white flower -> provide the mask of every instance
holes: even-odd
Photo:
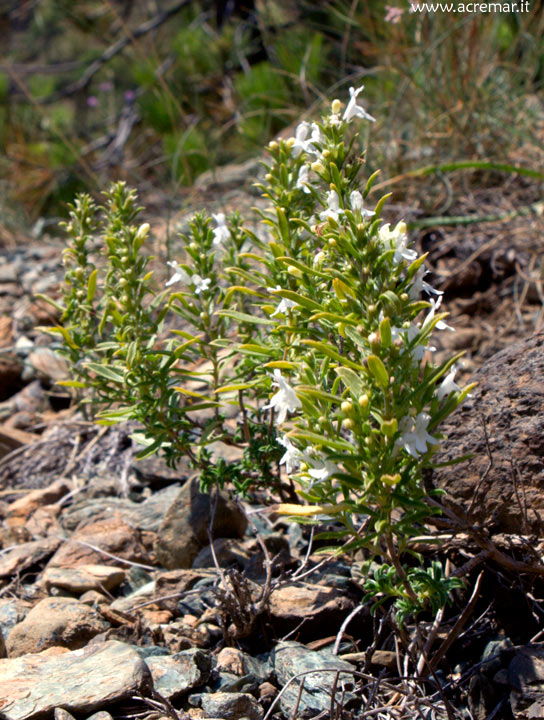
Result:
[[[273,317],[279,314],[285,314],[287,311],[296,306],[296,302],[293,301],[286,298],[282,298],[276,309],[272,314],[271,317]],[[283,289],[279,284],[275,289],[269,288],[267,292],[274,293],[279,290]]]
[[[340,470],[336,464],[321,454],[321,453],[317,456],[310,456],[305,453],[305,459],[313,466],[308,469],[308,474],[314,479],[320,482],[324,481],[334,474],[340,472]]]
[[[309,142],[307,138],[310,128],[310,123],[303,121],[297,127],[295,131],[294,143],[293,143],[291,151],[293,156],[297,156],[301,152],[309,152]]]
[[[434,445],[440,442],[426,431],[431,418],[429,414],[422,412],[416,416],[415,421],[410,417],[403,418],[400,423],[400,427],[403,432],[402,436],[396,441],[396,446],[401,446],[414,457],[417,458],[419,454],[423,454],[427,452],[427,445]]]
[[[353,87],[349,87],[350,99],[344,113],[343,118],[344,121],[349,122],[355,117],[359,117],[374,122],[375,118],[366,112],[362,106],[357,105],[357,97],[364,88],[364,86],[359,87],[356,91]]]
[[[311,135],[308,143],[313,145],[318,144],[322,145],[326,143],[326,139],[321,130],[318,124],[314,122],[311,125]],[[314,147],[313,152],[318,154],[320,152]]]
[[[457,370],[454,365],[452,367],[448,375],[447,375],[439,386],[437,395],[438,401],[440,401],[451,394],[451,393],[460,391],[461,389],[454,381],[455,373],[456,375]]]
[[[411,300],[415,300],[419,298],[421,291],[424,290],[428,294],[443,295],[443,291],[438,290],[434,288],[427,282],[423,278],[429,271],[422,266],[417,271],[414,281],[409,290],[409,296]]]
[[[362,218],[369,217],[375,215],[375,211],[367,210],[363,205],[363,198],[360,192],[355,190],[350,193],[350,204],[353,210],[358,211],[361,213]]]
[[[275,381],[271,384],[280,388],[272,397],[269,404],[262,408],[267,409],[273,408],[277,413],[277,423],[280,424],[284,422],[288,412],[293,412],[301,407],[301,402],[296,395],[294,391],[283,377],[280,369],[274,369],[274,375]]]
[[[207,278],[206,279],[202,278],[198,274],[194,274],[191,278],[191,282],[194,286],[195,290],[195,294],[199,294],[204,291],[208,289],[211,283],[211,279]]]
[[[409,239],[406,230],[406,224],[403,222],[399,222],[392,231],[388,222],[378,230],[379,237],[386,249],[395,249],[393,260],[397,264],[405,260],[411,263],[417,258],[417,253],[415,250],[408,248]]]
[[[308,174],[309,176],[309,169],[307,165],[302,165],[298,175],[296,184],[296,188],[301,189],[306,193],[309,194],[310,190],[307,186],[309,179]]]
[[[214,236],[213,243],[215,245],[220,245],[224,241],[230,239],[230,232],[226,224],[226,219],[224,213],[218,213],[212,215],[213,219],[217,222],[217,227],[213,231]]]
[[[304,457],[300,450],[293,445],[287,435],[276,439],[286,450],[280,461],[280,465],[285,463],[286,471],[289,475],[299,467]]]
[[[165,285],[168,286],[180,281],[186,284],[190,284],[191,278],[189,274],[175,261],[168,261],[167,264],[169,266],[174,270],[174,275],[167,281]]]
[[[428,327],[428,324],[431,323],[434,318],[436,312],[440,307],[443,297],[441,296],[435,300],[430,297],[429,301],[432,306],[428,314],[423,323],[423,328]],[[455,329],[444,322],[445,321],[440,320],[435,326],[437,330],[442,330],[447,329],[451,331],[455,331]]]
[[[326,220],[331,218],[337,222],[340,214],[343,214],[344,210],[340,209],[340,204],[338,193],[334,190],[332,190],[327,193],[327,208],[319,214],[320,220]]]

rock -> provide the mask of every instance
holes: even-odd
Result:
[[[6,636],[14,625],[23,620],[29,609],[29,607],[24,603],[16,598],[4,598],[0,600],[0,631]]]
[[[248,718],[248,720],[262,720],[264,713],[261,707],[252,695],[245,693],[234,693],[217,692],[204,694],[200,695],[200,705],[204,713],[207,718],[221,718],[225,720],[238,720],[241,718]]]
[[[348,688],[352,682],[353,667],[348,663],[334,656],[330,650],[310,651],[302,644],[292,641],[284,641],[279,643],[271,655],[278,683],[283,688],[296,676],[303,672],[307,674],[293,681],[285,690],[279,701],[281,709],[288,717],[292,714],[299,696],[301,684],[304,680],[304,688],[300,696],[298,717],[309,718],[331,708],[331,696],[337,675],[335,670],[346,671],[340,674],[340,678]],[[358,700],[351,692],[344,692],[343,697],[344,706],[348,707]],[[342,694],[341,683],[338,683],[338,700]]]
[[[154,656],[146,658],[146,662],[150,670],[153,680],[155,690],[168,699],[173,699],[188,691],[205,683],[209,676],[211,668],[211,657],[200,649],[189,649],[170,656]]]
[[[98,711],[87,718],[87,720],[113,720],[112,716],[109,712],[105,711]]]
[[[327,629],[331,627],[337,627],[339,623],[355,606],[355,601],[337,589],[318,585],[290,583],[273,590],[270,596],[269,605],[269,610],[276,632],[280,635],[290,631],[303,620],[307,621],[302,629],[304,634],[314,631],[317,625]]]
[[[515,655],[509,665],[507,675],[508,681],[512,688],[510,696],[510,701],[513,714],[516,720],[525,720],[529,718],[544,718],[544,644],[533,644],[521,648]]]
[[[200,624],[196,627],[189,623],[177,620],[162,626],[162,633],[164,642],[171,652],[175,653],[192,648],[210,648],[221,636],[221,631],[217,628],[216,632],[212,631],[213,626],[207,623]]]
[[[149,564],[149,558],[144,547],[141,542],[139,532],[125,523],[118,516],[114,515],[107,519],[92,523],[76,531],[59,549],[48,563],[48,567],[56,567],[71,568],[89,564],[105,564],[109,565],[120,564],[116,558],[108,557],[104,552],[130,561]]]
[[[224,568],[231,566],[237,566],[240,568],[245,568],[249,560],[249,553],[245,548],[241,541],[231,538],[219,538],[213,542],[213,549],[218,566]],[[211,545],[207,545],[206,547],[202,548],[192,563],[192,567],[196,569],[201,568],[215,568],[215,562]]]
[[[155,493],[143,502],[137,503],[126,498],[108,497],[100,497],[101,493],[114,492],[117,484],[115,477],[110,477],[108,481],[110,486],[102,489],[102,485],[96,486],[91,480],[87,498],[75,503],[64,512],[64,526],[69,530],[74,530],[76,526],[107,519],[114,511],[129,526],[142,530],[157,532],[162,522],[166,512],[179,493],[179,485],[172,485]]]
[[[26,653],[35,653],[54,646],[59,646],[71,649],[78,649],[84,646],[92,637],[107,630],[109,626],[100,615],[86,605],[72,598],[58,598],[50,597],[42,600],[29,612],[25,619],[13,627],[6,640],[7,651],[10,658],[18,657]]]
[[[54,715],[54,720],[75,720],[74,716],[73,715],[62,708],[55,708]]]
[[[243,513],[234,502],[228,500],[224,494],[219,492],[213,497],[199,491],[198,481],[196,478],[185,483],[180,490],[177,497],[168,510],[159,530],[155,546],[155,552],[160,563],[166,568],[189,568],[201,549],[209,543],[208,531],[210,524],[212,505],[217,497],[212,533],[214,538],[227,537],[239,538],[243,536],[247,526],[247,521]]]
[[[42,540],[23,543],[14,547],[5,550],[0,556],[0,578],[9,576],[16,573],[20,573],[25,570],[42,562],[55,552],[61,544],[61,540],[51,537]]]
[[[268,679],[270,672],[266,665],[259,660],[236,648],[230,647],[225,647],[219,653],[216,658],[216,671],[220,673],[227,672],[239,677],[245,677],[251,675],[258,679],[261,683]]]
[[[125,700],[140,692],[145,693],[151,686],[151,676],[147,665],[130,646],[116,641],[110,641],[100,645],[90,646],[77,651],[52,654],[51,650],[44,653],[27,655],[21,658],[0,660],[0,714],[4,720],[32,720],[52,713],[55,708],[60,707],[71,713],[90,713],[110,703]]]
[[[125,570],[104,565],[81,565],[76,568],[65,568],[47,567],[40,581],[46,589],[56,587],[64,589],[75,594],[81,594],[92,589],[98,591],[105,589],[109,591],[124,581],[126,574]]]
[[[544,451],[544,383],[544,334],[540,333],[528,339],[512,344],[486,361],[474,377],[479,384],[460,408],[439,427],[447,438],[442,449],[432,458],[435,465],[471,453],[474,457],[462,463],[433,470],[430,479],[434,485],[447,491],[444,502],[470,515],[469,521],[483,523],[494,532],[544,535]],[[493,463],[490,468],[484,428],[484,422]]]

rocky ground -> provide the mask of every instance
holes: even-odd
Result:
[[[59,720],[126,718],[304,718],[544,718],[543,540],[544,482],[544,334],[540,333],[544,298],[541,285],[543,218],[535,213],[509,221],[420,231],[416,238],[421,250],[428,251],[435,283],[443,288],[456,333],[442,334],[440,351],[467,350],[463,379],[479,380],[471,398],[443,429],[450,439],[441,460],[473,453],[473,458],[458,465],[434,470],[426,480],[445,489],[444,513],[421,539],[419,550],[430,559],[438,554],[466,583],[436,624],[423,620],[418,631],[426,637],[427,663],[397,643],[388,626],[359,607],[363,596],[355,558],[322,558],[306,527],[292,526],[265,510],[258,496],[246,503],[221,495],[212,499],[201,495],[188,467],[173,472],[157,459],[136,462],[128,425],[100,429],[69,408],[69,397],[53,386],[67,369],[47,338],[34,329],[55,320],[36,293],[58,294],[62,241],[48,236],[0,249],[0,659],[0,717],[12,720],[53,716]],[[467,193],[450,214],[499,214],[506,207],[536,202],[539,188],[518,183],[495,192]],[[220,196],[229,209],[256,203],[241,184],[245,171],[209,179],[198,200]],[[163,256],[166,233],[158,220],[154,225],[157,257]],[[409,625],[406,636],[415,638],[416,628]]]

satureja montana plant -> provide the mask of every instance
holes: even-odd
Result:
[[[64,255],[67,268],[62,324],[51,331],[60,335],[78,378],[65,384],[93,390],[89,400],[101,405],[99,422],[139,421],[138,440],[146,446],[141,456],[161,450],[173,466],[184,455],[200,470],[203,487],[231,481],[240,492],[257,483],[280,493],[279,511],[303,522],[335,521],[335,529],[322,534],[334,552],[364,551],[366,588],[376,605],[393,598],[397,620],[443,606],[460,580],[448,577],[438,561],[427,567],[410,544],[434,511],[421,477],[440,444],[439,425],[465,398],[471,387],[461,390],[454,381],[456,354],[436,368],[430,360],[432,331],[451,331],[440,308],[442,295],[425,280],[425,258],[410,247],[405,223],[384,224],[380,218],[386,196],[371,209],[367,200],[377,173],[361,182],[364,166],[352,120],[374,121],[358,102],[359,90],[352,89],[345,109],[337,99],[320,123],[300,123],[293,138],[270,143],[265,179],[259,186],[270,207],[260,214],[269,231],[266,241],[244,227],[239,215],[197,215],[182,240],[183,249],[164,288],[156,290],[142,252],[150,227],[133,223],[138,212],[134,193],[120,183],[111,188],[104,208],[97,209],[86,195],[76,199],[67,228],[72,240]],[[103,281],[91,261],[94,235],[101,233],[106,260]],[[241,447],[241,460],[227,463],[217,450],[216,441]]]

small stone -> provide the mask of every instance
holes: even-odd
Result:
[[[113,515],[108,519],[89,524],[78,530],[62,545],[48,563],[48,567],[74,568],[82,565],[93,564],[101,564],[114,565],[120,563],[116,558],[120,558],[131,561],[148,564],[149,559],[145,549],[140,540],[140,535],[138,531],[124,523],[120,518]],[[103,552],[117,557],[111,558]]]
[[[62,707],[65,711],[76,714],[91,713],[111,703],[127,700],[137,693],[146,693],[152,685],[151,676],[146,664],[130,646],[116,641],[110,641],[103,644],[92,646],[71,652],[63,651],[59,654],[51,650],[14,659],[0,660],[0,713],[3,720],[34,720],[52,714],[55,708]]]
[[[113,720],[113,719],[112,715],[108,712],[103,710],[104,711],[99,711],[93,714],[86,719],[88,720]]]
[[[43,574],[41,581],[45,588],[56,587],[64,589],[76,594],[80,594],[90,590],[111,590],[125,580],[126,574],[125,570],[109,566],[88,564],[81,565],[76,568],[64,568],[48,567]]]
[[[336,670],[343,671],[339,676],[349,687],[353,678],[353,666],[333,655],[330,650],[311,651],[300,643],[292,641],[283,641],[278,644],[272,654],[277,681],[282,688],[296,676],[303,672],[307,674],[291,682],[284,692],[279,701],[281,708],[286,715],[290,715],[295,704],[299,702],[299,717],[310,718],[330,708],[331,698],[337,675]],[[339,689],[338,694],[342,693],[344,706],[348,707],[358,699],[354,694]],[[304,680],[302,693],[299,688]],[[341,688],[340,682],[337,688]]]
[[[109,626],[100,615],[86,605],[72,598],[58,598],[50,597],[42,600],[30,611],[23,621],[13,627],[5,641],[9,658],[15,658],[28,653],[35,653],[54,646],[59,646],[71,649],[78,649],[82,647],[94,636],[106,631]]]
[[[211,659],[209,655],[198,649],[188,649],[171,656],[157,656],[146,658],[146,662],[152,675],[155,689],[163,696],[169,699],[173,699],[188,691],[205,683],[209,676],[211,668]]]
[[[55,708],[54,713],[54,720],[75,720],[74,716],[63,708]]]
[[[225,720],[238,720],[241,718],[248,718],[248,720],[262,720],[264,713],[261,707],[252,695],[245,693],[231,693],[218,692],[204,694],[200,697],[202,710],[208,718],[221,718]]]
[[[291,583],[283,585],[271,593],[269,604],[269,611],[278,635],[286,634],[302,621],[306,621],[303,630],[305,635],[315,630],[316,626],[323,627],[336,627],[341,620],[354,608],[355,602],[338,589],[320,585],[316,585]]]
[[[209,544],[208,532],[210,524],[212,505],[211,495],[200,492],[197,478],[186,482],[181,488],[177,497],[167,511],[157,536],[155,550],[159,562],[166,568],[190,568],[202,547]],[[227,499],[223,493],[218,493],[216,504],[214,497],[215,511],[212,532],[214,538],[227,537],[241,538],[244,534],[248,524],[244,514],[235,503]]]

